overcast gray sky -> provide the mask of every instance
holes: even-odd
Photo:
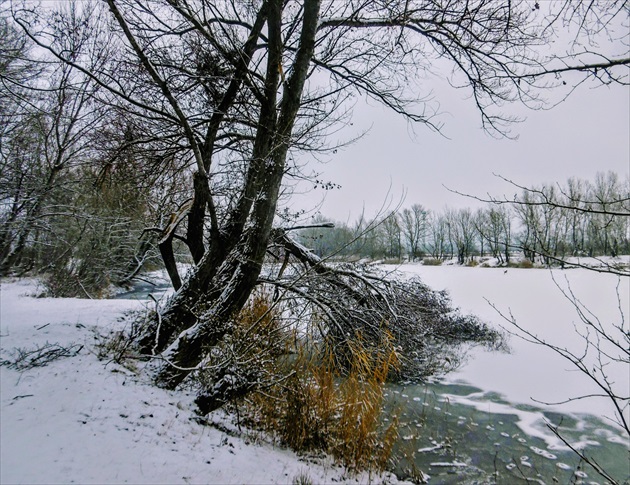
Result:
[[[350,147],[340,150],[325,164],[312,164],[313,168],[323,172],[322,178],[341,185],[340,189],[325,191],[321,189],[294,196],[289,207],[293,209],[310,209],[326,196],[319,210],[324,215],[339,221],[354,221],[364,209],[368,217],[374,216],[389,195],[393,206],[405,195],[403,206],[419,203],[430,209],[439,211],[447,205],[451,207],[478,206],[474,201],[449,192],[443,185],[458,191],[478,195],[513,196],[516,190],[492,175],[496,173],[523,185],[562,182],[571,176],[593,180],[596,172],[612,170],[626,178],[630,171],[630,88],[621,86],[597,86],[584,84],[568,100],[548,111],[532,111],[518,105],[505,106],[504,113],[528,117],[525,122],[513,126],[513,134],[520,136],[518,140],[494,139],[480,129],[480,119],[472,101],[465,98],[466,91],[435,85],[435,96],[441,107],[445,138],[423,126],[417,126],[413,135],[404,120],[374,103],[358,105],[355,109],[354,124],[346,133],[349,139],[363,128],[372,127],[370,133]]]

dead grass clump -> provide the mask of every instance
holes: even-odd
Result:
[[[382,425],[382,419],[384,399],[383,386],[391,369],[398,366],[398,357],[391,344],[392,340],[390,335],[383,347],[376,352],[366,347],[360,337],[351,343],[352,358],[350,374],[342,379],[339,385],[340,400],[342,405],[336,428],[337,435],[332,447],[332,454],[343,462],[347,466],[357,469],[371,469],[384,470],[392,453],[393,446],[397,438],[398,421],[395,417],[386,429]]]
[[[442,260],[441,259],[433,258],[425,258],[423,259],[422,260],[422,264],[426,266],[438,266],[442,264]]]
[[[248,400],[247,413],[253,424],[273,433],[285,444],[298,451],[322,451],[330,454],[350,470],[384,470],[389,462],[397,435],[397,419],[392,420],[386,427],[383,421],[384,383],[392,368],[399,364],[390,334],[380,345],[369,348],[358,334],[350,345],[351,360],[349,369],[343,376],[337,367],[331,349],[317,351],[314,346],[302,342],[294,355],[278,363],[286,377],[276,385],[252,395]]]
[[[241,311],[237,319],[233,340],[237,344],[239,353],[249,357],[256,355],[266,360],[270,357],[274,357],[285,353],[287,338],[291,335],[282,325],[280,315],[281,311],[279,307],[273,303],[271,295],[262,289],[253,294],[249,301]]]
[[[520,268],[527,269],[533,268],[534,266],[531,260],[527,259],[523,259],[518,263],[518,267]]]
[[[292,484],[295,485],[313,485],[313,483],[309,475],[305,472],[301,472],[293,479]]]

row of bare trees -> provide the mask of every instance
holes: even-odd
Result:
[[[546,264],[561,263],[571,256],[614,256],[630,253],[630,179],[622,180],[615,172],[597,173],[593,182],[572,178],[563,185],[544,185],[538,188],[520,187],[521,194],[511,200],[491,200],[479,209],[446,209],[441,212],[431,212],[418,203],[391,214],[379,221],[371,221],[367,224],[361,219],[351,227],[342,223],[334,229],[320,228],[304,229],[300,235],[303,242],[321,256],[353,257],[378,259],[387,258],[415,260],[426,257],[442,260],[455,256],[462,265],[478,256],[493,256],[501,264],[509,264],[511,259],[525,257],[532,261],[539,260]],[[318,217],[316,223],[326,222],[326,218]],[[370,231],[364,230],[370,226],[375,228]]]

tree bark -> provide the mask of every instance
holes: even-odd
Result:
[[[192,206],[188,214],[188,223],[186,239],[192,257],[195,264],[200,262],[205,252],[205,248],[203,240],[204,232],[205,208],[209,199],[207,178],[203,177],[199,172],[195,172],[193,176],[194,198]]]
[[[159,250],[164,264],[172,284],[176,291],[182,286],[181,279],[178,272],[174,255],[173,246],[172,247],[173,236],[171,235],[166,240],[162,241],[158,244]]]
[[[165,312],[144,336],[145,347],[152,342],[158,351],[169,345],[151,364],[157,386],[173,389],[202,361],[206,351],[221,340],[232,328],[231,319],[245,304],[257,282],[268,245],[281,184],[284,175],[289,142],[300,104],[301,96],[313,53],[320,4],[319,0],[307,0],[299,45],[289,80],[285,83],[279,111],[276,100],[280,83],[280,67],[282,60],[282,0],[268,1],[268,52],[264,102],[261,106],[257,133],[250,164],[241,196],[221,233],[223,240],[214,242],[200,261],[196,271],[180,289]],[[180,334],[168,345],[176,332]]]

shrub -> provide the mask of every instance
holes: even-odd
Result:
[[[422,261],[423,265],[430,266],[438,266],[442,264],[442,260],[435,258],[424,258]]]

